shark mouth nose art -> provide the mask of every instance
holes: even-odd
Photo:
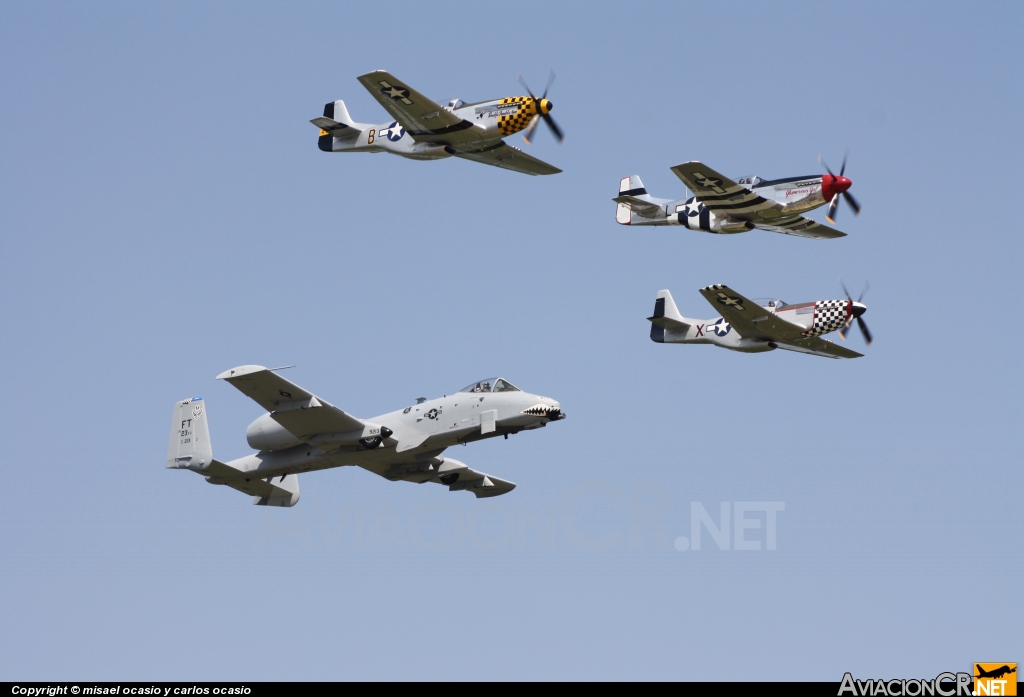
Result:
[[[527,415],[545,417],[551,420],[559,420],[565,418],[565,416],[558,407],[553,407],[542,404],[538,404],[523,410],[522,413]]]

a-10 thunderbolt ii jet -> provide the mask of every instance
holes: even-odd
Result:
[[[262,366],[248,365],[229,370],[216,377],[233,385],[268,411],[251,423],[246,432],[248,444],[260,452],[225,463],[213,458],[205,401],[198,397],[175,403],[166,467],[191,470],[205,476],[209,483],[226,485],[254,497],[254,504],[290,507],[299,501],[298,473],[356,464],[391,481],[432,482],[447,485],[451,491],[468,490],[479,498],[502,495],[512,490],[516,484],[473,470],[460,461],[441,455],[446,448],[458,444],[535,429],[565,418],[558,401],[522,391],[501,377],[475,382],[453,395],[430,401],[420,398],[415,405],[370,419],[356,418]]]
[[[823,162],[828,174],[767,180],[752,176],[733,181],[700,162],[688,162],[670,168],[695,195],[685,199],[660,199],[649,196],[639,176],[626,177],[620,181],[619,196],[613,199],[617,203],[616,222],[625,225],[680,225],[689,229],[721,234],[732,234],[757,229],[816,239],[838,238],[847,234],[800,215],[829,203],[828,220],[834,222],[840,195],[859,214],[860,206],[848,191],[853,182],[844,176],[846,162],[845,157],[839,175],[834,175]]]
[[[866,310],[861,298],[854,302],[848,293],[846,299],[787,304],[777,299],[750,300],[725,285],[711,285],[699,291],[722,316],[707,320],[687,318],[681,315],[669,290],[661,290],[657,295],[653,317],[648,318],[652,324],[650,338],[657,343],[710,344],[736,351],[752,353],[783,349],[833,358],[855,358],[864,355],[820,338],[825,334],[838,330],[843,339],[855,320],[868,345],[873,340],[862,317]]]
[[[553,105],[546,97],[554,74],[541,97],[537,99],[523,82],[529,96],[516,96],[471,103],[452,98],[445,107],[429,99],[386,71],[376,71],[359,77],[359,81],[392,117],[391,121],[378,125],[355,122],[350,116],[344,102],[339,100],[326,104],[323,116],[310,121],[320,128],[319,148],[326,152],[386,152],[417,160],[435,160],[453,156],[532,175],[556,174],[562,171],[504,142],[503,138],[529,128],[523,139],[528,143],[539,121],[543,120],[560,142],[565,137],[550,115]]]

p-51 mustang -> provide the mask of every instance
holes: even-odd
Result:
[[[460,461],[441,455],[448,446],[539,428],[565,418],[556,400],[523,392],[501,377],[475,382],[450,397],[429,401],[420,397],[414,406],[366,420],[358,419],[264,367],[249,365],[226,371],[216,378],[226,380],[269,412],[252,422],[246,432],[248,444],[260,452],[225,463],[213,458],[205,401],[198,397],[175,403],[166,468],[188,469],[205,476],[209,483],[226,485],[254,497],[254,504],[291,507],[299,501],[298,473],[354,464],[392,481],[431,482],[447,485],[451,491],[467,490],[479,498],[497,496],[511,491],[516,484],[473,470]]]
[[[805,218],[801,214],[829,203],[828,220],[833,223],[840,195],[859,214],[860,206],[848,191],[853,183],[843,175],[846,163],[845,158],[840,173],[834,176],[825,164],[828,174],[770,180],[764,180],[759,177],[743,177],[735,182],[699,162],[688,162],[670,168],[695,195],[685,200],[658,199],[648,195],[639,175],[621,179],[618,197],[613,199],[617,204],[616,221],[624,225],[681,225],[689,229],[721,234],[732,234],[758,229],[817,239],[843,237],[846,233]]]
[[[319,148],[326,152],[387,152],[416,160],[435,160],[453,156],[532,175],[556,174],[562,171],[504,142],[502,138],[530,128],[524,139],[528,142],[539,121],[543,120],[561,142],[564,136],[550,115],[553,105],[546,97],[548,89],[537,99],[524,84],[530,96],[516,96],[470,104],[452,98],[444,108],[385,71],[376,71],[357,78],[392,117],[392,121],[378,125],[359,123],[352,120],[343,101],[339,100],[326,104],[323,116],[310,121],[320,128]]]
[[[652,324],[650,339],[659,343],[711,344],[732,350],[751,353],[770,351],[777,348],[833,358],[855,358],[863,355],[821,338],[825,334],[838,330],[844,339],[855,319],[868,345],[873,340],[862,317],[867,308],[860,300],[852,301],[847,292],[847,300],[829,300],[788,305],[780,300],[750,300],[724,285],[711,285],[699,291],[722,316],[707,321],[682,317],[668,289],[658,292],[653,316],[648,318]]]

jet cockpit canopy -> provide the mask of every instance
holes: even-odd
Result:
[[[474,382],[458,391],[462,393],[487,393],[510,392],[521,391],[505,379],[498,377],[494,378],[490,378]]]

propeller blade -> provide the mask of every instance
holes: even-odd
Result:
[[[557,138],[560,143],[564,141],[564,135],[553,119],[549,114],[544,114],[543,118],[545,122],[552,131]]]
[[[858,299],[858,302],[861,302],[866,293],[869,288],[869,282],[865,281],[865,285],[863,290]]]
[[[835,218],[837,210],[839,198],[840,195],[837,192],[833,197],[830,203],[827,215],[827,220],[831,223],[835,224]]]
[[[541,98],[542,99],[546,98],[548,92],[554,81],[555,77],[555,74],[552,69],[550,73],[549,79],[546,86]]]
[[[853,320],[854,318],[851,316],[839,331],[839,336],[845,341],[850,330],[852,326]]]
[[[825,168],[830,175],[835,176],[833,173],[824,161],[821,155],[819,154],[818,158],[819,164],[820,164],[825,167]]]
[[[524,141],[528,144],[532,144],[531,140],[534,132],[539,122],[540,118],[539,114],[533,116],[529,125],[526,131],[523,136]]]
[[[869,331],[865,322],[861,317],[857,317],[857,322],[860,329],[868,345],[871,345],[873,341],[872,335]]]
[[[839,281],[848,300],[852,302],[852,298],[841,277],[840,275],[839,280]]]
[[[861,208],[859,204],[849,192],[843,192],[843,196],[847,203],[854,209],[855,215],[859,215]]]
[[[536,98],[528,86],[522,78],[521,74],[517,74],[517,79],[520,83],[527,91],[530,97],[536,100]]]
[[[843,176],[843,175],[845,171],[846,161],[847,163],[848,149],[844,154],[844,159],[843,159],[841,167],[839,176]]]

